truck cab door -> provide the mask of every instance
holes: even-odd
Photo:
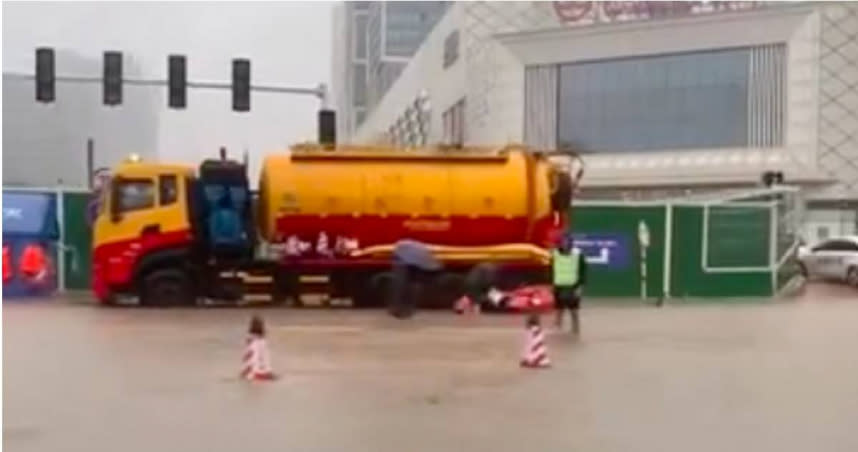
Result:
[[[110,242],[136,242],[145,249],[149,241],[157,241],[162,234],[182,230],[188,230],[188,215],[179,202],[182,179],[173,174],[148,174],[115,177],[112,182],[105,214],[98,217],[95,227],[96,236]]]
[[[112,242],[119,242],[139,239],[145,226],[151,223],[154,217],[151,212],[157,205],[156,193],[157,189],[155,178],[140,176],[138,177],[115,177],[112,182],[105,214],[100,216],[96,222],[96,235],[107,238]]]

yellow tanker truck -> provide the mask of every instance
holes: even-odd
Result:
[[[191,304],[203,300],[280,302],[305,299],[311,294],[352,301],[356,305],[380,304],[390,279],[390,257],[393,246],[402,238],[424,242],[445,265],[424,300],[428,306],[450,306],[462,291],[463,277],[475,264],[488,261],[500,264],[506,285],[543,281],[548,262],[548,249],[565,225],[575,183],[564,158],[511,145],[496,149],[479,148],[406,150],[380,147],[328,146],[306,144],[266,156],[263,164],[256,200],[250,192],[246,167],[225,157],[203,161],[199,168],[145,161],[128,161],[115,168],[94,226],[93,289],[101,303],[112,303],[133,296],[142,304]]]

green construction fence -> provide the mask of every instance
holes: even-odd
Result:
[[[585,291],[590,298],[657,299],[755,298],[775,296],[800,272],[795,255],[797,244],[794,234],[784,228],[785,214],[776,202],[733,202],[716,204],[687,202],[645,202],[635,203],[599,201],[578,202],[570,210],[570,221],[576,241],[587,257],[589,280]],[[639,233],[642,223],[648,232],[649,242],[647,247],[640,246]]]
[[[90,226],[87,220],[89,214],[87,210],[92,198],[89,192],[83,191],[63,191],[60,199],[63,204],[63,222],[62,227],[66,264],[64,268],[64,288],[71,290],[90,290],[92,261],[91,257],[92,233]]]

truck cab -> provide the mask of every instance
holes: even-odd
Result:
[[[141,304],[192,304],[207,285],[206,276],[199,268],[214,261],[226,266],[251,259],[254,245],[250,194],[244,165],[224,159],[204,161],[197,174],[191,166],[151,163],[132,158],[116,168],[100,202],[100,208],[94,224],[93,247],[93,289],[100,302],[111,303],[124,294],[139,295]]]

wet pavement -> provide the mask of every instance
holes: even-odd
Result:
[[[585,306],[582,315],[583,338],[576,342],[561,334],[549,334],[550,370],[521,370],[517,365],[523,332],[521,317],[491,315],[467,319],[440,312],[421,313],[409,322],[390,319],[379,311],[260,309],[106,309],[60,302],[5,302],[3,308],[3,448],[9,451],[345,451],[543,451],[566,450],[609,451],[858,451],[858,291],[842,287],[814,286],[797,300],[762,303],[688,303],[663,306]],[[250,384],[236,379],[245,327],[252,312],[261,312],[267,323],[274,367],[284,377],[277,382]]]

